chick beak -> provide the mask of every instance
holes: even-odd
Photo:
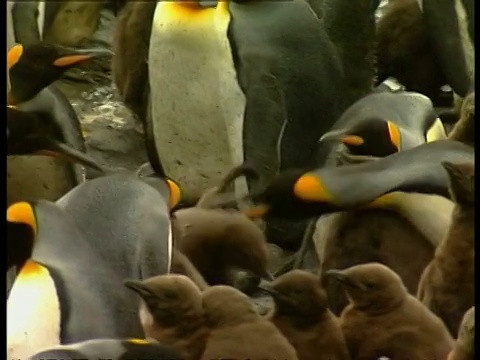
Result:
[[[339,270],[328,270],[326,273],[327,275],[335,280],[348,287],[358,287],[356,283],[351,280],[347,275],[345,275],[343,271]]]

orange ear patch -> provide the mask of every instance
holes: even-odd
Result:
[[[392,143],[397,149],[399,152],[401,149],[401,136],[400,131],[398,127],[394,122],[388,121],[387,123],[390,139]]]
[[[169,204],[169,208],[171,209],[178,205],[181,199],[181,192],[180,188],[176,183],[169,179],[167,179],[167,183],[169,187],[170,191]]]
[[[8,70],[10,70],[20,59],[22,55],[24,50],[23,45],[19,44],[17,44],[11,48],[8,52],[7,57]]]
[[[67,56],[64,56],[57,59],[52,64],[59,67],[63,67],[72,65],[88,60],[92,58],[92,56],[88,55],[71,55]]]
[[[310,174],[307,173],[299,178],[295,184],[293,189],[294,193],[299,199],[307,201],[320,202],[332,202],[333,197],[331,195],[323,185],[320,180],[316,175]]]
[[[34,211],[32,207],[29,203],[25,202],[19,202],[11,205],[7,210],[7,221],[15,223],[22,223],[30,226],[36,235],[37,232],[37,225]]]

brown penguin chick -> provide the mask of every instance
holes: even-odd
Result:
[[[224,284],[233,285],[232,270],[237,269],[245,270],[263,278],[272,279],[267,269],[268,263],[268,251],[265,236],[261,229],[251,220],[239,212],[219,209],[203,209],[194,207],[175,211],[172,223],[176,229],[174,234],[182,234],[174,238],[174,247],[185,255],[210,285]]]
[[[405,86],[406,90],[419,92],[429,97],[435,105],[440,106],[440,87],[448,83],[438,60],[417,0],[395,0],[389,2],[383,15],[377,23],[377,66],[378,70],[377,83],[381,83],[389,77],[394,77]],[[450,103],[443,106],[450,106]]]
[[[379,263],[368,263],[354,266],[343,270],[329,270],[328,274],[343,285],[350,301],[340,316],[340,323],[352,359],[377,359],[383,356],[392,359],[424,360],[428,359],[445,360],[452,348],[454,342],[442,320],[428,309],[416,298],[408,293],[400,277],[389,268]]]
[[[201,360],[224,359],[245,359],[256,360],[271,359],[294,360],[298,359],[292,346],[272,323],[258,314],[253,303],[247,296],[234,288],[227,286],[220,285],[211,287],[203,292],[202,297],[206,323],[210,330],[205,349]]]
[[[471,307],[464,315],[462,321],[459,328],[458,335],[455,345],[453,349],[450,353],[447,360],[474,360],[475,356],[475,308]]]
[[[473,147],[475,146],[475,117],[474,119],[475,111],[475,94],[476,93],[472,92],[465,97],[462,103],[460,110],[460,117],[458,121],[454,126],[448,136],[449,139],[459,141],[464,143]]]
[[[112,48],[116,55],[112,60],[112,71],[118,91],[125,105],[138,117],[140,121],[145,122],[147,111],[149,91],[148,68],[148,55],[152,23],[157,1],[128,1],[120,11],[115,29]]]
[[[329,269],[345,268],[363,263],[378,262],[385,264],[399,274],[411,294],[416,294],[420,277],[425,268],[432,259],[434,252],[434,247],[422,233],[412,224],[395,211],[386,209],[367,209],[363,210],[354,210],[330,215],[320,218],[317,231],[314,237],[321,265],[322,284],[328,295],[329,307],[333,313],[339,316],[344,307],[349,303],[342,286],[325,275]]]
[[[52,19],[51,23],[47,26],[44,32],[43,40],[51,44],[55,44],[72,47],[80,46],[91,39],[98,27],[104,2],[96,1],[76,2],[78,1],[66,1],[59,2],[57,10]]]
[[[141,297],[139,315],[146,337],[167,345],[178,351],[184,360],[197,360],[203,352],[208,332],[204,323],[204,315],[200,290],[187,276],[175,274],[157,276],[141,281],[135,281],[129,280],[125,281],[125,286],[134,291]]]
[[[474,305],[474,277],[475,273],[474,250],[475,205],[474,174],[475,170],[473,164],[453,164],[449,162],[442,162],[449,176],[451,197],[455,204],[451,224],[446,236],[436,249],[434,257],[425,270],[421,278],[417,295],[418,299],[443,320],[454,337],[457,333],[458,327],[466,310]]]
[[[170,272],[171,273],[185,275],[195,283],[198,287],[202,291],[208,287],[208,285],[202,276],[188,258],[178,250],[174,248],[173,250],[171,267]]]
[[[301,270],[293,270],[274,280],[271,284],[262,286],[264,290],[271,294],[275,302],[275,308],[266,316],[277,327],[295,349],[299,360],[342,360],[349,359],[346,343],[337,318],[328,308],[328,302],[326,293],[320,285],[320,277],[311,273]]]
[[[233,181],[240,176],[258,177],[258,173],[246,163],[232,169],[222,180],[219,185],[206,191],[199,200],[195,207],[179,209],[172,216],[175,248],[187,257],[204,278],[208,284],[213,285],[224,284],[233,285],[232,270],[237,269],[245,270],[259,277],[270,279],[271,277],[267,270],[268,260],[268,250],[264,233],[256,223],[240,212],[234,209],[211,209],[212,201],[218,193],[224,192]]]

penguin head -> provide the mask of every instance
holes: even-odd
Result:
[[[157,326],[176,326],[182,322],[199,318],[203,316],[203,312],[201,298],[201,292],[197,285],[189,278],[183,275],[177,274],[170,274],[166,275],[158,275],[141,281],[137,280],[125,280],[124,284],[126,287],[139,295]],[[142,324],[147,333],[152,324],[145,320],[145,316],[140,313]]]
[[[335,198],[325,186],[319,176],[311,172],[306,172],[300,169],[291,169],[280,173],[263,191],[247,196],[257,204],[250,208],[243,209],[242,212],[247,216],[251,218],[268,217],[274,217],[293,220],[304,219],[340,210],[335,204]]]
[[[68,69],[88,60],[98,57],[105,56],[111,56],[112,52],[105,49],[80,49],[78,50],[70,49],[56,45],[41,42],[30,45],[17,44],[8,51],[7,58],[10,86],[10,90],[8,94],[8,104],[13,105],[21,103],[30,100],[43,89],[61,77]]]
[[[47,155],[55,157],[62,157],[71,162],[78,163],[103,173],[104,170],[92,159],[86,154],[72,148],[62,142],[62,136],[61,131],[57,123],[52,119],[48,117],[39,117],[35,112],[26,112],[7,106],[7,155]]]
[[[321,281],[319,276],[310,272],[298,269],[295,269],[280,276],[270,283],[261,284],[260,287],[272,295],[275,302],[277,313],[288,316],[316,321],[319,315],[328,310],[328,301],[326,292],[321,285]]]
[[[319,142],[334,141],[342,142],[352,154],[359,155],[370,155],[378,157],[385,157],[401,150],[401,134],[399,126],[391,121],[386,121],[379,118],[371,118],[346,129],[328,132],[321,137]]]
[[[373,312],[387,309],[399,304],[407,295],[408,293],[400,276],[388,267],[380,263],[372,262],[352,266],[343,270],[333,269],[327,271],[326,274],[331,279],[336,281],[342,285],[349,299],[356,307],[365,311]]]
[[[37,222],[33,204],[26,202],[17,202],[8,207],[7,212],[7,271],[13,266],[21,267],[31,256],[37,233]]]
[[[159,170],[155,170],[151,164],[147,162],[142,165],[138,168],[136,172],[136,176],[140,178],[145,182],[156,189],[167,198],[167,202],[170,210],[174,210],[178,206],[182,200],[182,192],[180,187],[178,183],[166,176],[162,166],[161,165]]]

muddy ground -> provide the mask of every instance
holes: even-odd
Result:
[[[124,105],[119,98],[113,83],[94,84],[74,81],[63,79],[54,84],[63,91],[73,106],[79,117],[83,130],[88,153],[100,164],[112,170],[127,170],[134,171],[141,165],[147,161],[147,157],[145,149],[143,130],[141,125]]]

